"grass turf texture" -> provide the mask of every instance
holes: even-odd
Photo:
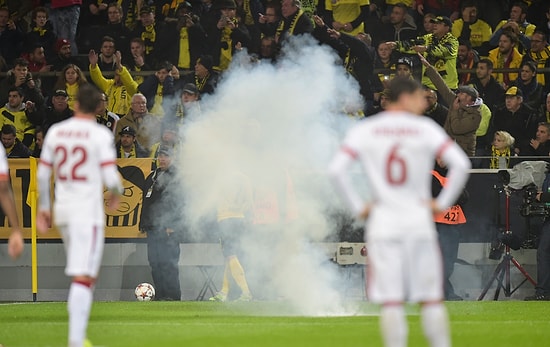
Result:
[[[293,315],[292,310],[282,302],[274,303],[258,302],[240,303],[178,302],[95,302],[87,335],[95,346],[187,346],[208,347],[221,346],[256,347],[261,346],[294,347],[312,346],[317,347],[382,346],[378,325],[377,308],[365,302],[357,302],[361,315],[338,317],[306,317]],[[539,346],[549,346],[550,336],[550,302],[525,302],[513,301],[487,302],[447,302],[451,320],[453,346],[496,346],[500,347]],[[44,303],[0,304],[0,343],[5,347],[23,346],[27,347],[66,346],[67,322],[66,303]],[[407,307],[409,323],[409,346],[428,346],[421,333],[420,319],[417,307]]]

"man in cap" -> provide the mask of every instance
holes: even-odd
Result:
[[[55,47],[55,51],[56,55],[51,63],[52,65],[51,71],[61,71],[66,65],[71,64],[76,65],[80,67],[80,64],[77,58],[73,56],[71,49],[71,45],[70,41],[66,39],[61,38],[56,41]]]
[[[120,137],[120,141],[116,144],[117,154],[117,158],[145,158],[149,157],[148,151],[139,144],[136,139],[136,131],[130,126],[124,126],[119,133]]]
[[[180,98],[180,102],[173,106],[174,112],[172,112],[173,116],[169,118],[164,117],[170,122],[177,124],[181,124],[186,116],[191,114],[195,116],[200,114],[200,104],[199,106],[200,93],[194,83],[186,83],[181,90]]]
[[[55,91],[45,109],[35,107],[31,112],[27,112],[27,116],[32,123],[43,128],[45,135],[49,128],[54,124],[70,118],[73,116],[73,111],[68,106],[68,93],[64,90],[60,89]]]
[[[407,57],[402,57],[397,60],[395,67],[396,65],[396,77],[405,78],[413,78],[413,64],[411,59]]]
[[[483,100],[479,98],[477,91],[471,86],[460,86],[455,94],[447,85],[441,76],[433,66],[420,54],[417,54],[425,67],[425,71],[426,75],[437,88],[439,93],[450,107],[444,124],[444,128],[447,133],[465,152],[470,157],[475,156],[476,142],[476,132],[482,120],[481,107]]]
[[[458,48],[458,41],[450,32],[452,25],[451,21],[448,17],[439,16],[430,20],[434,25],[433,32],[425,35],[416,40],[410,41],[395,41],[387,42],[387,45],[403,53],[420,53],[432,66],[436,67],[438,73],[442,76],[445,83],[449,88],[454,89],[458,88],[458,76],[456,67],[456,63]],[[437,89],[425,72],[423,72],[422,84],[427,86],[433,89]]]
[[[178,263],[180,255],[180,245],[183,223],[181,219],[182,200],[176,188],[178,177],[176,169],[172,162],[173,158],[173,152],[171,148],[161,147],[158,154],[159,167],[152,171],[146,179],[143,189],[143,201],[139,226],[140,231],[147,234],[147,253],[156,292],[156,300],[172,300],[179,301],[181,297],[181,291],[179,279],[179,270]]]
[[[120,118],[118,115],[108,110],[107,107],[109,101],[107,95],[102,92],[101,95],[101,101],[97,109],[96,118],[98,123],[106,126],[110,130],[114,133],[116,128],[116,125]]]
[[[500,108],[494,113],[493,120],[493,131],[504,130],[511,134],[515,141],[515,154],[522,155],[529,153],[530,140],[535,136],[540,119],[535,111],[523,103],[523,93],[518,87],[512,86],[505,91],[505,106]]]

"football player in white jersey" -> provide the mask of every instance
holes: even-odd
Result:
[[[13,259],[17,259],[23,251],[24,245],[22,234],[19,224],[13,193],[9,178],[9,170],[5,151],[3,146],[0,146],[0,204],[4,213],[8,217],[8,221],[12,229],[8,242],[8,253]]]
[[[39,196],[39,209],[37,219],[37,229],[41,232],[47,232],[52,216],[50,205],[50,180],[53,169],[55,186],[53,213],[56,225],[62,236],[67,256],[66,275],[72,278],[68,299],[69,325],[69,347],[83,347],[86,340],[86,333],[93,297],[93,287],[99,271],[104,245],[104,228],[105,222],[104,199],[107,199],[107,206],[114,209],[118,206],[118,198],[123,189],[116,165],[113,132],[96,122],[96,111],[101,101],[101,93],[93,86],[83,86],[78,90],[74,117],[51,126],[44,141],[38,170]],[[104,194],[104,185],[109,190]]]
[[[366,218],[366,239],[368,250],[368,269],[367,292],[370,300],[381,305],[381,330],[385,345],[389,347],[403,347],[407,345],[407,325],[404,308],[405,301],[420,303],[424,333],[432,347],[450,347],[450,337],[447,314],[443,301],[442,263],[433,216],[434,212],[442,211],[454,203],[466,183],[470,162],[463,152],[434,121],[428,118],[419,116],[425,108],[426,103],[420,84],[413,80],[395,79],[390,84],[390,104],[386,111],[361,121],[348,132],[341,148],[330,164],[329,173],[339,191],[357,217]],[[348,170],[354,159],[361,162],[372,191],[372,200],[365,202],[354,189],[349,178]],[[431,199],[431,171],[438,155],[446,162],[449,168],[448,183],[436,199]]]

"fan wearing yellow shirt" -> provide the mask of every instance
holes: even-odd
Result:
[[[354,36],[360,32],[364,32],[364,19],[368,16],[370,1],[368,0],[325,0],[325,5],[328,17],[328,21],[326,22],[332,23],[332,26],[335,30],[347,33]]]

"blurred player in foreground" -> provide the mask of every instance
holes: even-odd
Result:
[[[8,218],[9,223],[12,229],[8,242],[8,253],[12,259],[17,259],[21,254],[24,247],[24,243],[21,230],[19,224],[13,193],[10,182],[9,175],[9,170],[5,151],[3,146],[0,146],[0,204],[4,213]]]
[[[349,131],[340,150],[332,160],[329,171],[335,185],[356,216],[366,219],[366,240],[368,247],[368,295],[370,300],[381,305],[380,324],[385,347],[403,347],[407,345],[407,324],[404,308],[405,301],[420,303],[424,333],[432,347],[450,347],[450,337],[448,317],[443,301],[442,263],[433,214],[444,210],[455,202],[467,180],[470,163],[464,153],[432,119],[418,116],[425,110],[426,104],[420,84],[413,80],[395,79],[390,84],[390,103],[386,111],[361,122]],[[356,193],[349,178],[348,171],[354,160],[360,160],[367,176],[373,199],[367,203]],[[446,162],[449,168],[448,182],[436,199],[431,199],[431,170],[438,155]]]
[[[105,196],[108,206],[113,209],[117,209],[119,196],[123,189],[117,169],[113,134],[108,128],[96,122],[96,111],[103,95],[92,86],[82,86],[78,92],[74,108],[75,112],[72,118],[51,126],[44,141],[38,171],[39,195],[39,209],[37,219],[37,229],[43,233],[47,231],[51,223],[50,190],[50,179],[53,169],[55,176],[55,199],[53,209],[56,225],[62,236],[67,256],[66,275],[72,277],[68,300],[69,324],[69,347],[90,346],[86,333],[93,297],[93,289],[100,267],[104,245],[104,228],[105,222],[104,203],[104,184],[108,190]]]

